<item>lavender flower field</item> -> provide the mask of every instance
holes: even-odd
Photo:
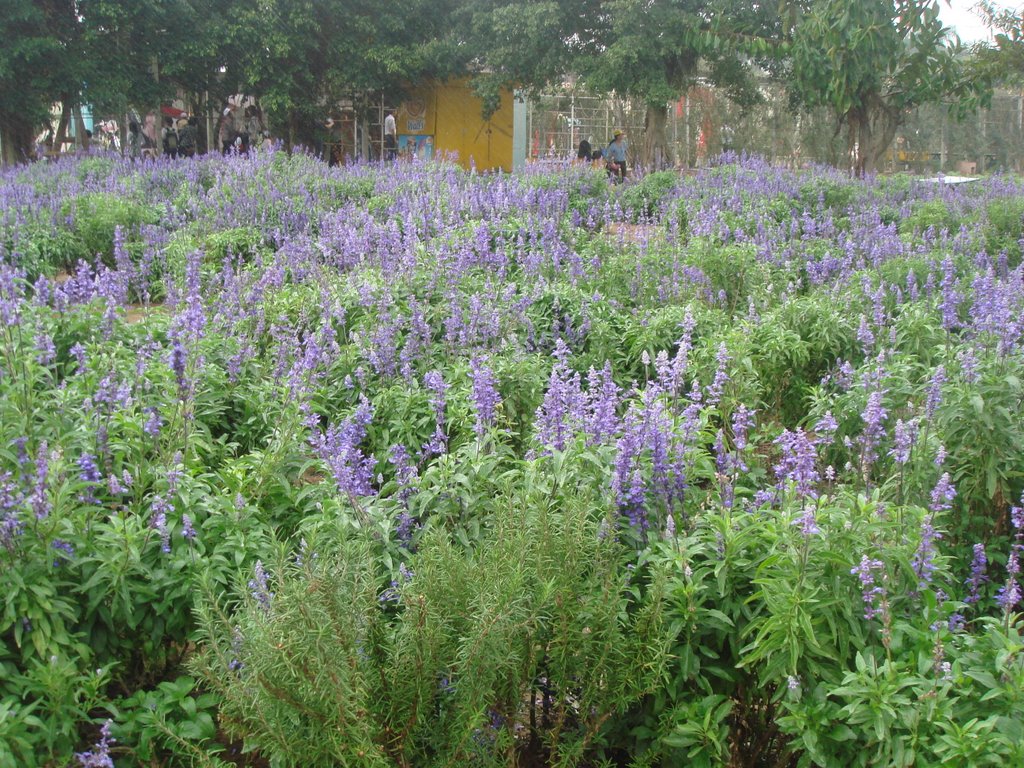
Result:
[[[574,166],[507,175],[473,175],[447,163],[329,167],[309,156],[265,152],[135,164],[99,155],[8,170],[0,179],[0,766],[972,766],[1024,764],[1024,652],[1019,561],[1024,551],[1024,180],[999,176],[957,187],[898,178],[855,181],[828,170],[792,171],[732,156],[690,178],[666,171],[612,187],[601,172]]]

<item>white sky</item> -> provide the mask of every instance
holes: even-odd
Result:
[[[976,5],[976,0],[939,0],[940,17],[946,25],[952,27],[965,44],[987,39],[990,37],[988,29],[971,9]],[[1002,0],[995,3],[1000,7],[1009,9],[1021,7],[1019,3],[1012,0]]]

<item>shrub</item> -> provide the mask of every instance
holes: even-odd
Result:
[[[314,766],[339,764],[392,766],[461,764],[502,765],[519,753],[545,755],[552,765],[577,765],[596,749],[604,727],[658,683],[666,657],[657,575],[641,605],[627,586],[624,553],[613,537],[598,536],[599,521],[588,513],[598,496],[567,480],[554,457],[554,477],[529,473],[521,488],[498,507],[491,532],[475,550],[461,551],[441,528],[426,534],[413,554],[391,573],[380,568],[379,542],[358,533],[342,532],[336,555],[324,540],[310,542],[295,561],[256,572],[236,616],[226,614],[212,602],[204,610],[204,632],[210,643],[192,665],[221,697],[223,723],[234,734],[281,764]]]
[[[77,197],[65,204],[63,214],[73,218],[73,230],[82,242],[82,246],[91,258],[98,256],[109,266],[114,266],[114,237],[116,228],[121,227],[128,238],[135,235],[143,224],[155,224],[160,218],[155,208],[110,193],[86,193]]]

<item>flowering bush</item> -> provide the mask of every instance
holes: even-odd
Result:
[[[444,163],[330,168],[307,156],[269,152],[138,164],[100,156],[6,171],[0,182],[0,582],[0,765],[187,764],[270,759],[282,765],[508,764],[516,755],[539,764],[736,765],[1014,764],[1022,759],[1020,573],[1024,479],[1024,267],[1020,266],[1022,183],[1008,176],[957,189],[898,180],[852,181],[824,169],[791,172],[736,157],[689,179],[665,174],[615,188],[590,168],[478,176]]]

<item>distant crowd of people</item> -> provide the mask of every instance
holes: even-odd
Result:
[[[577,160],[604,166],[610,178],[617,183],[621,183],[627,175],[627,163],[626,159],[627,145],[625,139],[625,133],[621,130],[615,130],[611,141],[605,149],[598,148],[594,149],[592,145],[593,137],[584,138],[580,142],[577,152]]]
[[[243,108],[235,105],[229,105],[224,109],[218,122],[217,133],[217,140],[220,150],[225,154],[232,152],[247,153],[251,147],[260,147],[265,141],[269,140],[269,133],[266,131],[261,110],[257,105],[251,104]]]
[[[161,108],[160,114],[153,110],[141,117],[134,109],[126,115],[123,150],[132,159],[151,159],[161,155],[171,158],[191,157],[200,152],[213,151],[247,153],[251,148],[263,145],[269,138],[259,106],[251,100],[245,105],[230,102],[223,110],[218,119],[212,145],[208,146],[206,132],[202,130],[199,116],[168,106]],[[89,151],[95,149],[121,152],[122,146],[118,121],[110,119],[94,123],[95,137],[93,130],[80,128],[76,134],[73,123],[60,140],[51,122],[44,123],[42,132],[36,139],[36,154],[41,159],[56,157],[68,151]]]

